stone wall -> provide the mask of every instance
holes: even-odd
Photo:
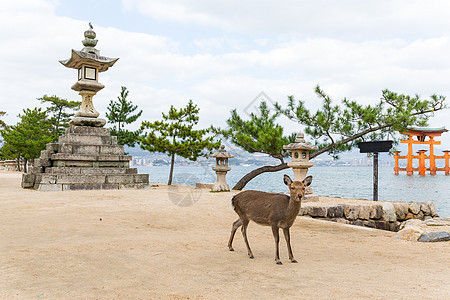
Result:
[[[402,222],[411,219],[416,219],[423,220],[431,218],[438,217],[435,207],[433,202],[378,202],[373,202],[365,201],[361,204],[342,204],[332,205],[320,203],[303,203],[299,215],[304,216],[308,216],[336,222],[361,226],[393,231],[398,231]]]

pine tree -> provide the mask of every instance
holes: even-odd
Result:
[[[0,120],[0,158],[1,160],[10,159],[14,158],[8,146],[8,145],[5,144],[3,140],[3,133],[7,128],[7,124],[2,120]],[[6,115],[6,112],[2,111],[0,111],[0,117]]]
[[[2,120],[0,118],[0,132],[7,127],[6,123]],[[0,111],[0,117],[4,117],[2,116],[6,115],[6,112],[2,111]]]
[[[168,114],[162,113],[162,121],[149,122],[147,121],[142,122],[141,129],[144,133],[139,139],[140,147],[145,150],[152,152],[158,152],[165,153],[171,158],[171,162],[168,183],[171,186],[172,182],[175,155],[181,156],[190,160],[195,161],[201,156],[208,157],[213,149],[218,149],[220,145],[220,141],[214,141],[214,136],[206,136],[212,131],[209,129],[196,130],[192,128],[198,123],[199,108],[190,100],[185,108],[176,109],[171,105]]]
[[[403,130],[410,126],[425,126],[428,120],[434,113],[447,107],[444,96],[432,95],[429,99],[423,100],[418,96],[412,96],[394,93],[388,90],[383,90],[381,100],[374,105],[362,105],[344,98],[341,105],[333,105],[332,100],[318,85],[315,90],[317,96],[323,100],[322,108],[313,113],[307,109],[303,101],[296,102],[293,96],[288,97],[288,104],[286,109],[279,104],[275,105],[276,115],[283,114],[293,121],[305,126],[305,131],[313,140],[318,150],[310,154],[310,159],[327,152],[334,158],[338,158],[339,153],[350,150],[355,147],[358,142],[387,138],[398,139],[398,132]],[[259,125],[264,120],[258,120],[252,115],[252,120],[248,125],[242,122],[234,109],[227,123],[230,127],[229,134],[225,131],[225,136],[237,145],[249,151],[249,145],[252,152],[268,153],[269,155],[282,153],[282,145],[287,143],[273,143],[274,147],[269,152],[264,142],[266,138],[262,132],[259,136],[257,130],[271,132],[280,139],[281,135],[276,133],[278,128],[268,116],[263,122],[270,124],[269,129]],[[279,171],[288,168],[287,164],[281,160],[281,164],[273,166],[263,166],[254,170],[243,176],[232,189],[242,190],[248,182],[262,173]],[[265,115],[266,106],[260,104],[261,116]],[[251,130],[245,130],[248,126]]]
[[[32,110],[28,109],[24,110],[22,115],[17,116],[22,120],[15,125],[7,128],[2,134],[5,144],[8,149],[9,153],[14,153],[18,158],[19,161],[21,157],[25,159],[24,170],[26,173],[26,165],[28,160],[39,157],[41,150],[45,150],[46,144],[53,141],[53,135],[51,130],[53,125],[47,117],[46,113],[39,108],[35,108]]]
[[[111,100],[107,108],[108,112],[107,111],[106,116],[111,124],[113,124],[111,130],[111,134],[117,136],[118,140],[118,144],[123,145],[127,145],[133,148],[136,143],[141,132],[140,130],[130,131],[124,128],[126,124],[130,124],[136,121],[142,114],[142,109],[137,113],[133,115],[132,113],[137,109],[137,105],[133,105],[131,101],[127,101],[127,97],[129,93],[126,87],[122,87],[120,95],[116,101]]]
[[[76,113],[72,112],[67,112],[67,110],[75,110],[80,108],[81,102],[79,101],[69,101],[65,99],[62,99],[56,96],[49,96],[45,95],[42,97],[37,99],[42,103],[49,104],[49,108],[46,108],[46,112],[52,125],[52,132],[55,142],[59,136],[64,134],[65,130],[69,125],[71,118]]]
[[[236,109],[231,111],[231,117],[226,121],[229,128],[226,130],[219,130],[218,132],[235,144],[239,146],[249,153],[253,153],[257,152],[266,154],[277,159],[282,163],[284,163],[284,157],[289,156],[289,153],[283,149],[283,145],[289,144],[295,140],[295,133],[288,136],[283,136],[283,127],[275,122],[276,119],[280,114],[269,110],[266,102],[262,101],[259,106],[259,114],[251,113],[250,116],[250,120],[243,120],[238,114]]]

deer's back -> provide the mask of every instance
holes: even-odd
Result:
[[[232,200],[232,204],[234,209],[239,216],[244,215],[249,219],[261,225],[270,225],[274,222],[285,221],[292,224],[293,221],[298,213],[294,211],[292,216],[290,215],[288,210],[290,199],[288,195],[277,193],[271,193],[249,190],[248,191],[244,191],[234,196]],[[299,205],[298,209],[299,211],[300,205]]]

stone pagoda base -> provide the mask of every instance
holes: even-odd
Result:
[[[65,135],[59,137],[58,143],[47,144],[46,149],[41,152],[40,158],[35,160],[34,166],[27,173],[22,176],[22,188],[31,188],[42,191],[83,190],[112,189],[144,189],[149,188],[149,174],[137,174],[137,168],[129,168],[129,163],[132,157],[124,154],[124,147],[117,144],[117,137],[111,136],[108,128],[81,126],[71,126],[66,129]]]

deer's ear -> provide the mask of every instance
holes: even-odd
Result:
[[[312,180],[312,176],[311,175],[307,177],[303,180],[303,182],[305,186],[309,186],[311,184]]]
[[[285,173],[284,178],[284,183],[288,186],[292,183],[292,179],[287,175]]]

